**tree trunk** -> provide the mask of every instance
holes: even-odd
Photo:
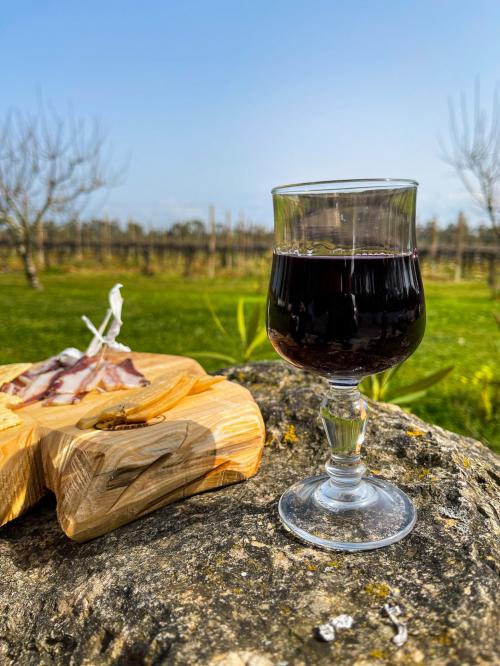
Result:
[[[192,276],[192,269],[194,261],[195,255],[195,250],[191,247],[186,247],[184,253],[184,262],[183,277],[188,278]]]
[[[151,255],[151,247],[149,243],[145,242],[143,246],[143,262],[142,273],[147,276],[154,276],[154,271],[152,266]]]
[[[37,261],[38,267],[41,271],[46,269],[46,260],[44,243],[45,239],[45,232],[44,228],[43,221],[40,221],[36,228],[36,239]]]
[[[488,262],[488,284],[492,294],[493,298],[499,297],[500,292],[500,287],[498,279],[497,266],[497,260],[496,255],[490,255]]]
[[[34,262],[31,244],[28,242],[24,242],[19,245],[18,249],[18,253],[22,261],[26,278],[29,284],[33,289],[40,290],[43,288],[38,276],[38,272]]]
[[[80,220],[75,220],[75,253],[74,258],[75,262],[81,262],[83,259],[83,249],[82,228]]]

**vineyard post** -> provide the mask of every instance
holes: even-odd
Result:
[[[225,222],[227,233],[227,238],[226,245],[227,245],[226,252],[226,267],[231,271],[233,267],[233,241],[232,218],[231,210],[227,210],[225,214]]]
[[[465,237],[467,229],[467,224],[465,216],[461,210],[458,216],[456,239],[455,273],[455,277],[454,275],[455,282],[459,282],[462,278],[463,270],[463,258],[465,241]]]
[[[434,276],[436,270],[439,248],[439,236],[437,219],[434,217],[431,222],[431,245],[430,249],[431,263],[431,272]]]
[[[209,224],[208,255],[207,271],[209,279],[213,279],[215,277],[216,259],[216,234],[215,213],[215,209],[213,205],[209,205]]]

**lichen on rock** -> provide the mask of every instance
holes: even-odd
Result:
[[[323,552],[299,543],[280,526],[276,504],[282,491],[295,480],[320,471],[328,453],[317,412],[324,388],[319,380],[279,363],[263,362],[227,370],[227,377],[240,381],[252,391],[262,411],[270,437],[258,475],[247,482],[180,501],[99,539],[80,545],[67,540],[56,522],[53,502],[49,497],[18,520],[0,529],[0,664],[210,664],[247,666],[337,664],[494,664],[499,655],[499,504],[500,471],[497,457],[478,442],[429,425],[393,406],[372,404],[366,442],[366,463],[373,473],[396,483],[410,495],[418,510],[418,524],[406,539],[385,549],[355,554]],[[383,609],[385,604],[399,605],[408,627],[408,641],[399,649],[393,642],[394,628]],[[339,614],[347,614],[355,620],[329,643],[317,639],[316,628]]]

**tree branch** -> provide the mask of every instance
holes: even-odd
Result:
[[[449,148],[441,142],[441,158],[454,168],[465,189],[488,216],[493,229],[499,237],[498,219],[500,208],[500,108],[497,88],[494,94],[490,121],[481,105],[480,82],[476,79],[473,100],[473,110],[470,119],[465,94],[460,95],[459,110],[460,124],[453,104],[449,100]]]

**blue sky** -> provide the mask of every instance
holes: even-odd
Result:
[[[70,103],[78,115],[98,117],[109,131],[116,161],[129,160],[126,183],[93,203],[93,211],[157,226],[197,214],[205,218],[208,205],[214,203],[220,220],[225,209],[268,225],[272,219],[270,190],[273,185],[307,180],[361,177],[410,177],[420,181],[419,217],[423,220],[436,213],[444,224],[463,207],[474,221],[480,217],[449,167],[439,160],[438,136],[447,134],[447,98],[473,89],[475,75],[480,75],[485,101],[489,100],[500,76],[500,4],[495,0],[346,1],[242,0],[171,1],[89,0],[78,2],[18,0],[3,3],[0,18],[1,88],[0,115],[13,105],[27,110],[36,107],[37,91],[55,108],[64,110]]]

